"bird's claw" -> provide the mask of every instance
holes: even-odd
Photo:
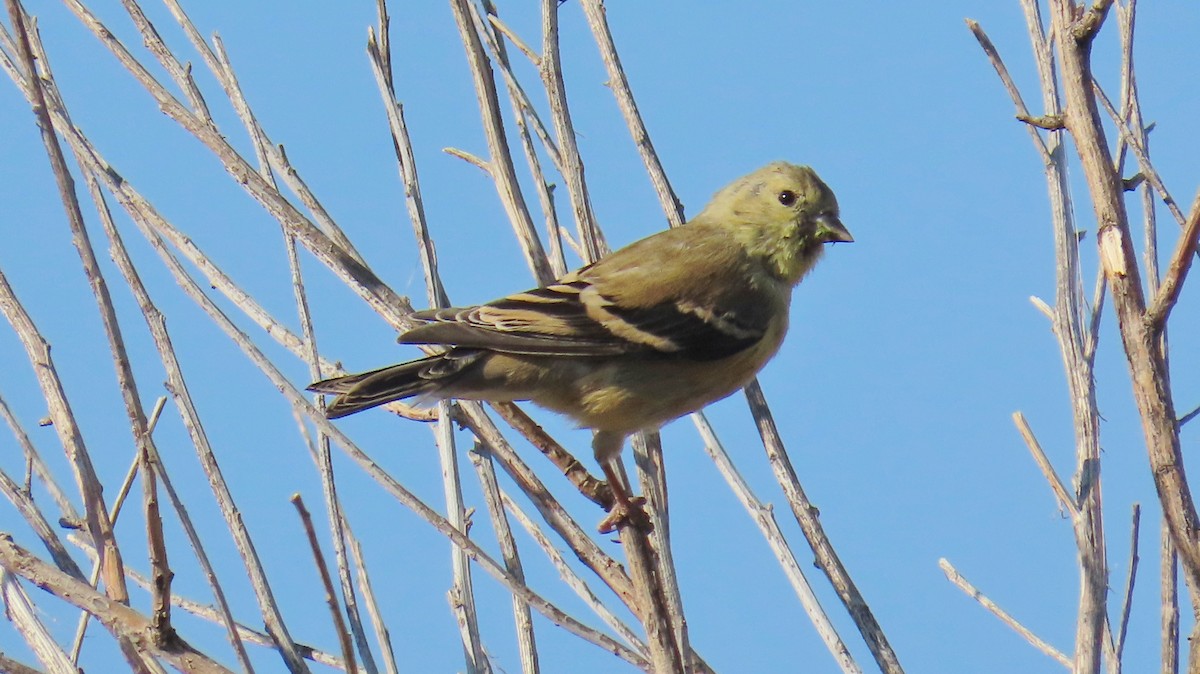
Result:
[[[606,534],[614,532],[622,525],[629,525],[645,533],[653,532],[653,525],[644,507],[646,499],[640,496],[633,496],[626,499],[620,499],[616,501],[606,517],[598,524],[599,533]]]

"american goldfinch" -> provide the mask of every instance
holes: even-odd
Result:
[[[550,284],[477,306],[416,312],[411,317],[425,323],[400,336],[400,343],[446,346],[442,353],[364,373],[314,382],[308,390],[337,395],[325,412],[331,419],[411,396],[498,401],[528,400],[565,415],[594,430],[593,451],[613,490],[615,507],[600,529],[606,531],[638,509],[630,500],[619,456],[628,435],[652,429],[727,396],[747,384],[779,348],[787,329],[791,291],[820,258],[826,243],[854,241],[840,221],[836,197],[811,168],[776,161],[722,188],[702,211],[684,225],[644,238]]]

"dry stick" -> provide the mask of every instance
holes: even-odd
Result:
[[[655,554],[648,537],[632,525],[618,525],[622,545],[625,551],[630,577],[638,594],[636,613],[645,630],[653,673],[664,674],[685,671],[685,659],[675,636],[676,632],[665,602],[660,584],[656,576]]]
[[[11,76],[14,76],[14,79],[17,79],[16,74],[11,69],[11,64],[5,64],[8,69],[10,72]],[[60,429],[60,433],[62,428],[66,428],[68,425],[65,424],[67,423],[57,423],[59,424],[55,426]]]
[[[1179,650],[1180,622],[1178,580],[1177,574],[1178,564],[1178,557],[1165,515],[1160,523],[1160,622],[1162,674],[1177,674],[1179,670]]]
[[[119,487],[110,509],[111,520],[115,528],[126,500],[141,466],[141,454],[139,450],[135,455]],[[72,661],[78,663],[88,626],[91,618],[90,614],[84,612],[80,615],[77,625],[71,652]],[[160,397],[156,404],[147,427],[152,433],[166,401],[165,397]],[[93,587],[97,587],[101,568],[99,564],[94,564],[88,582]],[[94,184],[90,175],[85,173],[85,179],[88,183],[90,191],[94,190]],[[105,211],[100,207],[101,216],[105,218]]]
[[[1178,210],[1149,159],[1149,129],[1143,119],[1133,53],[1136,0],[1130,0],[1126,5],[1117,4],[1115,8],[1121,44],[1122,63],[1121,98],[1123,114],[1113,119],[1121,133],[1121,142],[1134,146],[1141,173],[1146,178],[1139,187],[1143,217],[1143,262],[1146,273],[1147,291],[1156,294],[1160,286],[1155,189],[1167,201],[1173,214]],[[1164,671],[1175,671],[1178,665],[1178,604],[1176,568],[1176,557],[1165,520],[1160,521],[1162,543],[1161,589],[1164,593],[1161,604]],[[1135,567],[1137,562],[1137,541],[1140,518],[1135,504],[1131,549],[1131,568],[1117,646],[1118,660],[1123,650]],[[1159,339],[1159,346],[1165,357],[1168,352],[1165,325]],[[1093,84],[1103,103],[1108,107],[1107,100],[1097,82]]]
[[[520,582],[525,583],[525,576],[518,549],[504,507],[491,454],[479,451],[478,440],[476,450],[468,453],[479,478],[486,507],[495,532],[506,569]],[[527,603],[513,596],[513,609],[518,645],[523,674],[538,674],[540,667],[530,609]]]
[[[203,570],[220,604],[220,609],[193,601],[174,593],[171,598],[174,605],[200,618],[234,629],[238,638],[255,644],[275,648],[275,642],[269,635],[249,628],[233,620],[214,571],[204,551],[194,527],[173,486],[159,456],[154,456],[154,466],[164,485],[191,543],[196,550]],[[345,669],[339,658],[299,642],[296,646],[302,657],[338,669]],[[148,591],[153,583],[146,577],[126,567],[127,578]],[[70,540],[84,551],[94,561],[97,555],[89,542],[75,535],[71,535]],[[239,643],[236,648],[240,652],[245,651]],[[246,672],[253,672],[252,668],[247,667]],[[243,652],[239,659],[246,660]]]
[[[145,616],[126,605],[103,595],[88,585],[40,560],[15,543],[9,535],[0,533],[0,566],[79,608],[90,612],[119,639],[131,643],[138,652],[150,657],[159,658],[183,672],[199,674],[226,674],[231,672],[181,639],[170,640],[167,644],[155,639],[153,625]]]
[[[579,560],[597,575],[632,612],[635,605],[633,585],[618,563],[601,549],[566,512],[558,501],[552,496],[538,477],[520,457],[494,424],[483,412],[480,404],[473,401],[459,401],[456,419],[483,441],[485,451],[494,454],[508,475],[528,497],[547,523],[572,550]]]
[[[470,13],[466,0],[451,0],[451,5],[469,61],[491,156],[488,166],[525,254],[539,284],[546,284],[552,280],[552,274],[545,260],[545,254],[532,229],[524,202],[516,185],[509,151],[504,135],[494,83],[490,74],[490,68],[480,40],[479,31],[483,26],[473,27],[468,17]],[[682,668],[678,645],[673,643],[672,632],[666,628],[664,602],[659,598],[653,568],[652,552],[644,534],[625,526],[621,535],[635,588],[641,588],[643,597],[636,603],[642,608],[638,612],[651,638],[651,655],[657,670],[676,671]]]
[[[552,281],[554,277],[520,191],[508,144],[504,132],[495,84],[492,78],[489,62],[479,36],[472,24],[466,0],[450,0],[451,7],[467,56],[480,109],[482,124],[488,144],[490,158],[487,164],[502,204],[518,238],[527,263],[537,283],[542,286]]]
[[[227,623],[225,615],[220,609],[188,599],[176,594],[172,596],[172,601],[175,606],[199,618],[226,626],[231,624],[236,631],[239,640],[270,648],[275,648],[274,639],[264,632],[252,629],[238,622]],[[296,643],[297,651],[306,659],[336,669],[344,669],[344,664],[340,658],[334,655],[302,643]],[[139,586],[149,590],[150,580],[135,571],[127,571],[128,578]],[[161,471],[162,466],[160,457],[156,461],[156,467]],[[88,555],[94,555],[93,551],[88,547]]]
[[[147,314],[152,327],[156,347],[167,371],[168,379],[167,386],[175,401],[185,427],[195,448],[216,500],[247,570],[267,628],[289,669],[294,672],[307,672],[307,667],[299,655],[283,620],[259,557],[219,466],[192,400],[160,313]],[[151,238],[151,244],[163,255],[161,239]],[[183,269],[172,269],[173,273],[181,273]],[[133,212],[130,203],[125,206]]]
[[[0,272],[0,312],[6,316],[24,347],[34,369],[56,431],[70,461],[85,507],[85,525],[97,548],[102,551],[102,565],[106,592],[109,597],[119,602],[128,602],[121,557],[102,496],[102,487],[96,474],[81,433],[53,364],[48,345],[15,295],[4,275]],[[78,231],[83,228],[83,219],[76,200],[74,186],[59,145],[48,113],[42,80],[36,69],[30,34],[26,28],[24,11],[19,0],[5,0],[11,24],[15,33],[18,50],[26,76],[22,89],[31,102],[67,217]],[[136,668],[140,658],[123,643],[127,658]]]
[[[368,40],[368,52],[379,90],[383,96],[402,182],[405,188],[406,204],[421,254],[429,304],[434,307],[446,307],[449,302],[437,269],[436,257],[427,226],[416,173],[415,156],[411,147],[401,105],[395,100],[389,73],[390,53],[381,52],[372,32]],[[463,633],[465,654],[470,671],[490,671],[490,665],[484,651],[480,635],[468,560],[464,552],[456,548],[451,551],[454,579],[451,591],[451,604]],[[450,521],[466,535],[467,525],[459,478],[454,439],[448,416],[451,407],[444,401],[437,406],[439,424],[435,434],[442,468],[443,481]],[[381,2],[381,30],[386,24],[386,11]]]
[[[1134,125],[1119,113],[1098,83],[1093,80],[1092,90],[1101,105],[1109,116],[1118,132],[1119,141],[1125,146],[1129,147],[1138,161],[1139,174],[1158,194],[1180,226],[1184,224],[1185,218],[1176,201],[1166,187],[1160,175],[1149,158],[1146,140],[1146,128],[1140,124]]]
[[[349,674],[356,674],[357,668],[354,657],[354,650],[349,633],[343,620],[337,598],[328,567],[324,560],[311,516],[304,504],[301,495],[296,492],[290,499],[300,518],[313,555],[314,563],[318,570],[325,593],[325,600],[329,610]]]
[[[683,223],[683,207],[667,180],[631,91],[628,80],[621,65],[606,18],[603,0],[581,0],[581,4],[598,47],[609,78],[608,85],[613,91],[622,114],[625,119],[632,137],[649,175],[669,224],[673,227]]]
[[[1085,345],[1085,354],[1090,367],[1094,367],[1094,362],[1097,351],[1099,340],[1100,325],[1105,298],[1107,294],[1107,286],[1101,269],[1096,275],[1091,314]]]
[[[394,97],[394,83],[389,80],[391,69],[383,64],[390,63],[391,53],[381,52],[372,32],[368,37],[368,52],[379,91],[383,97],[397,159],[401,180],[405,188],[406,205],[420,251],[429,303],[434,307],[446,307],[449,302],[437,270],[436,258],[426,222],[413,153],[401,107]],[[490,664],[484,650],[480,633],[468,557],[461,549],[453,548],[451,552],[454,581],[450,591],[451,605],[462,633],[464,653],[471,672],[489,672]],[[435,435],[442,472],[449,521],[466,536],[468,531],[467,519],[463,502],[452,424],[449,418],[450,403],[438,403],[438,424]],[[381,2],[380,9],[381,31],[386,26],[386,10]]]
[[[959,573],[947,559],[943,558],[939,560],[939,566],[950,581],[961,589],[1025,639],[1038,650],[1056,660],[1069,670],[1073,664],[1071,659],[1061,652],[1035,635],[978,590],[964,578]]]
[[[25,457],[28,470],[23,490],[27,495],[32,493],[32,475],[36,474],[57,506],[62,517],[71,522],[78,522],[80,518],[70,501],[45,463],[37,449],[12,412],[2,395],[0,397],[0,415],[11,430]]]
[[[1076,496],[1067,498],[1064,487],[1042,452],[1022,416],[1014,414],[1014,420],[1059,499],[1071,514],[1078,552],[1082,582],[1076,621],[1075,666],[1078,672],[1097,672],[1101,662],[1102,639],[1107,621],[1105,607],[1108,577],[1102,521],[1099,439],[1099,417],[1096,404],[1094,380],[1084,324],[1085,309],[1079,270],[1078,235],[1074,226],[1066,180],[1064,149],[1061,130],[1052,130],[1049,142],[1039,139],[1037,146],[1044,160],[1048,191],[1050,195],[1056,260],[1056,294],[1052,322],[1063,362],[1072,406],[1076,451]],[[1054,68],[1049,46],[1043,37],[1040,16],[1035,3],[1025,2],[1027,25],[1038,65],[1043,101],[1047,117],[1057,119],[1061,116]],[[1000,57],[977,24],[971,23],[971,28],[1009,91],[1018,110],[1018,117],[1029,121],[1028,115]],[[1110,666],[1116,667],[1120,664],[1110,658]]]
[[[150,457],[150,449],[146,443],[138,454],[141,466],[143,489],[143,505],[147,527],[149,555],[154,582],[152,588],[152,625],[155,632],[155,639],[162,643],[179,637],[170,622],[170,607],[171,585],[174,575],[169,566],[165,538],[162,529],[162,521],[158,503],[157,482]]]
[[[1200,244],[1200,192],[1198,192],[1191,208],[1182,234],[1178,242],[1160,286],[1146,312],[1145,320],[1151,330],[1161,333],[1165,328],[1165,324],[1177,300],[1197,253],[1198,244]]]
[[[799,600],[814,627],[842,671],[848,674],[858,674],[863,670],[859,667],[822,607],[775,518],[773,508],[762,503],[734,465],[704,414],[698,411],[690,416],[701,436],[706,451],[742,505],[756,523],[796,593]]]
[[[20,585],[15,575],[0,567],[0,598],[5,608],[5,615],[41,663],[52,674],[77,674],[79,670],[68,654],[64,652],[55,640],[53,635],[38,617],[38,613],[24,589]],[[0,663],[0,671],[8,672],[3,663]]]
[[[357,582],[362,593],[366,608],[375,629],[384,664],[389,674],[399,674],[388,628],[379,607],[366,566],[366,560],[358,540],[352,531],[348,521],[343,523],[349,550],[357,569]]]
[[[1021,411],[1013,413],[1012,418],[1034,459],[1050,486],[1060,507],[1064,509],[1073,522],[1079,517],[1079,509],[1070,493],[1058,474],[1053,467],[1029,425],[1027,420]]]
[[[539,451],[549,459],[580,492],[584,496],[601,507],[610,508],[613,502],[612,492],[607,484],[589,473],[581,463],[515,403],[488,403],[505,422],[520,433]]]
[[[178,61],[157,32],[138,4],[132,0],[121,0],[124,7],[143,38],[143,43],[155,57],[185,94],[191,104],[192,111],[212,125],[212,118],[203,97],[192,76],[190,64],[186,67]]]
[[[476,32],[482,39],[499,69],[506,86],[515,120],[518,125],[525,125],[525,121],[532,122],[533,132],[537,135],[553,165],[558,168],[561,163],[558,148],[529,97],[513,72],[503,40],[498,34],[496,26],[502,25],[493,2],[489,0],[478,0],[487,16],[487,20],[480,14],[481,8],[472,2],[467,5]],[[533,140],[526,130],[524,140]],[[531,141],[528,149],[533,150]]]
[[[451,557],[453,576],[452,586],[447,595],[463,637],[463,649],[468,671],[472,674],[491,674],[490,662],[485,652],[479,627],[469,560],[468,555],[461,548],[451,546]],[[450,410],[452,401],[438,401],[439,421],[433,429],[441,467],[443,490],[447,512],[447,521],[465,537],[469,536],[470,526],[463,498]]]
[[[549,499],[540,482],[527,471],[513,472],[510,467],[524,466],[516,456],[502,461],[502,465],[530,496],[541,514],[575,549],[581,560],[600,575],[645,625],[648,621],[644,606],[654,611],[653,634],[660,639],[658,649],[651,648],[651,656],[656,662],[656,671],[678,671],[682,666],[670,662],[670,652],[674,647],[666,643],[671,635],[662,602],[655,599],[656,593],[650,585],[640,584],[653,582],[652,554],[645,535],[626,535],[633,528],[627,527],[621,534],[630,568],[628,580],[614,568],[615,563],[600,551],[591,540],[578,530],[578,525],[571,521],[565,531],[559,528],[565,523],[559,511],[561,506]],[[495,451],[511,452],[511,448],[494,427],[482,426],[480,422],[489,423],[479,410],[479,404],[463,401],[461,407],[470,421],[473,432]],[[586,557],[580,550],[587,551]]]
[[[1115,640],[1115,654],[1117,662],[1120,661],[1126,641],[1127,630],[1130,613],[1137,568],[1139,560],[1138,549],[1140,522],[1140,504],[1134,503],[1132,509],[1132,518],[1129,567],[1124,592],[1118,630]]]
[[[535,62],[541,76],[550,106],[551,116],[560,150],[560,170],[566,182],[579,240],[586,252],[585,261],[589,263],[601,257],[607,250],[608,246],[596,222],[584,177],[584,166],[579,150],[568,103],[562,69],[559,45],[558,12],[559,3],[555,0],[542,0],[541,6],[543,41],[541,58]]]
[[[1092,40],[1108,3],[1101,2],[1076,22],[1070,5],[1064,0],[1053,1],[1053,22],[1059,37],[1057,47],[1063,74],[1063,88],[1066,104],[1065,122],[1072,136],[1086,176],[1099,227],[1098,239],[1102,264],[1108,280],[1131,375],[1135,398],[1141,418],[1154,481],[1179,551],[1182,564],[1193,586],[1200,585],[1200,522],[1184,469],[1174,408],[1165,361],[1155,346],[1157,330],[1147,323],[1146,304],[1128,225],[1120,181],[1113,171],[1092,86],[1090,51]],[[1160,308],[1169,309],[1172,299]],[[1166,317],[1165,310],[1154,315]]]
[[[387,85],[388,91],[394,91],[394,83],[391,59],[392,51],[390,45],[390,19],[387,7],[387,0],[377,0],[377,15],[379,19],[378,30],[378,41],[377,46],[379,53],[388,55],[380,64],[383,70],[383,77]],[[370,39],[371,28],[367,28]]]
[[[162,319],[144,287],[120,236],[92,171],[84,169],[88,188],[110,244],[111,257],[139,305],[153,336],[168,341]],[[192,523],[167,474],[155,446],[150,443],[149,448],[157,476],[161,479],[176,512],[194,550],[220,608],[229,640],[245,672],[249,674],[254,672],[244,647],[235,630],[233,617],[224,593]],[[163,396],[157,401],[147,424],[147,434],[153,433],[166,400]],[[82,637],[81,632],[77,637],[77,645]],[[118,505],[114,505],[115,518]],[[161,327],[163,334],[157,334]],[[127,488],[122,484],[122,492]]]
[[[85,579],[84,573],[72,557],[54,528],[41,511],[28,490],[24,489],[4,471],[0,468],[0,491],[13,505],[22,516],[25,521],[42,542],[59,569],[81,580]]]
[[[429,303],[433,307],[447,306],[449,302],[437,270],[436,250],[430,236],[424,210],[423,200],[417,175],[415,154],[412,147],[401,103],[395,99],[392,84],[389,78],[391,53],[383,51],[385,43],[382,39],[376,40],[372,31],[368,38],[368,50],[369,59],[384,106],[397,156],[398,171],[404,188],[406,207],[420,253]],[[386,26],[386,11],[382,0],[380,4],[381,26]]]
[[[757,380],[752,380],[745,390],[747,400],[753,414],[773,472],[782,489],[796,519],[814,552],[817,566],[825,573],[856,625],[881,670],[886,674],[901,674],[903,670],[882,629],[841,561],[824,531],[819,519],[819,511],[807,498],[781,440],[779,433]]]
[[[615,615],[596,595],[587,584],[568,564],[546,535],[516,503],[509,494],[501,490],[500,495],[504,506],[546,555],[566,585],[576,593],[602,621],[636,651],[643,655],[646,651],[644,643],[627,624]]]
[[[700,659],[691,648],[684,612],[682,594],[679,587],[671,546],[669,508],[664,457],[660,434],[656,432],[640,432],[633,437],[632,447],[642,492],[647,498],[649,515],[653,528],[650,539],[653,544],[656,578],[664,607],[674,633],[673,637],[681,653],[686,656],[683,663],[684,674],[694,674],[693,659]]]
[[[587,627],[509,576],[500,565],[475,544],[378,466],[374,461],[308,402],[252,342],[233,325],[190,277],[180,269],[175,269],[183,290],[250,359],[286,397],[291,405],[310,417],[320,429],[331,436],[360,467],[403,505],[413,511],[462,548],[487,572],[502,583],[509,591],[519,595],[550,620],[568,631],[638,666],[645,666],[645,660],[609,637]]]

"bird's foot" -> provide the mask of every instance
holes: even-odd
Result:
[[[639,496],[635,496],[624,499],[618,499],[614,504],[608,514],[598,525],[599,533],[608,534],[613,532],[623,525],[631,526],[645,533],[653,532],[653,526],[645,509],[646,498]]]

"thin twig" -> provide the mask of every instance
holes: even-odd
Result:
[[[325,600],[328,607],[346,666],[348,674],[356,674],[357,670],[351,637],[343,619],[327,564],[324,560],[311,516],[304,504],[301,495],[297,493],[290,498],[301,520],[325,593]]]
[[[943,558],[939,560],[939,566],[947,576],[948,580],[957,586],[965,593],[973,598],[982,606],[1015,631],[1038,650],[1056,660],[1065,667],[1071,668],[1073,664],[1072,660],[1063,653],[1038,637],[978,590],[957,571],[947,559]]]
[[[505,510],[491,454],[481,452],[477,450],[469,452],[468,456],[474,466],[481,485],[486,507],[501,550],[501,556],[507,569],[515,578],[524,583],[525,575],[519,552]],[[526,602],[513,596],[513,610],[523,674],[538,674],[540,667],[530,608]]]
[[[861,670],[819,601],[774,516],[773,508],[766,505],[756,496],[729,457],[702,411],[690,416],[703,440],[705,449],[745,510],[756,523],[775,556],[814,627],[842,671],[847,674],[858,674]]]
[[[753,380],[743,390],[753,414],[772,470],[805,537],[814,553],[817,565],[825,574],[860,632],[880,669],[886,674],[901,674],[903,670],[895,653],[867,603],[834,549],[819,519],[817,508],[809,501],[796,474],[757,380]]]
[[[1072,520],[1078,518],[1079,510],[1066,486],[1053,467],[1029,425],[1027,420],[1021,411],[1013,413],[1012,418],[1034,459],[1050,486],[1060,507],[1064,510]]]
[[[1131,608],[1134,587],[1139,559],[1138,552],[1140,521],[1140,504],[1134,503],[1132,509],[1132,517],[1129,566],[1127,574],[1115,644],[1116,661],[1120,662],[1126,641],[1126,637]]]

